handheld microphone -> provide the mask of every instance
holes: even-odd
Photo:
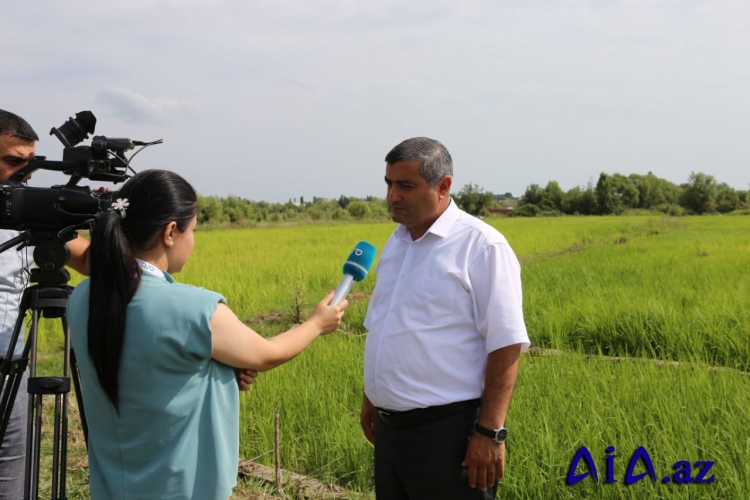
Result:
[[[349,256],[343,267],[344,276],[336,289],[330,305],[336,305],[342,301],[349,293],[355,281],[361,281],[365,279],[374,260],[377,250],[373,245],[365,241],[359,241]]]

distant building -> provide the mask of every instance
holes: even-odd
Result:
[[[512,206],[507,208],[499,209],[488,209],[488,212],[495,215],[508,215],[513,210]]]

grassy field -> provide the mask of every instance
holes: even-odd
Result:
[[[544,350],[523,356],[517,388],[509,416],[508,470],[499,498],[750,498],[750,375],[750,325],[750,217],[572,217],[545,219],[487,219],[506,236],[522,262],[526,320],[533,345]],[[372,490],[372,449],[359,431],[358,418],[362,389],[363,320],[375,275],[357,285],[341,331],[319,340],[293,362],[260,376],[251,390],[242,397],[242,455],[262,463],[273,464],[273,414],[281,412],[282,466],[362,493]],[[340,279],[342,262],[359,239],[366,240],[381,249],[395,225],[388,223],[199,231],[192,260],[176,279],[224,293],[236,314],[263,335],[272,335],[293,325],[301,308],[303,316]],[[678,461],[712,461],[715,480],[709,484],[664,483]],[[565,483],[573,458],[582,445],[590,451],[599,473],[598,485],[590,477],[571,487]],[[624,480],[630,458],[640,445],[648,451],[656,473],[656,484],[647,477],[627,487]],[[59,344],[59,334],[45,325],[41,348],[53,361]],[[607,455],[615,455],[613,484],[604,482]],[[646,472],[643,462],[637,463],[635,474]],[[655,363],[659,359],[680,363]]]

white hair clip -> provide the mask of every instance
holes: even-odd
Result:
[[[123,219],[126,217],[126,210],[129,206],[129,202],[127,198],[119,198],[111,204],[111,210],[118,211]]]

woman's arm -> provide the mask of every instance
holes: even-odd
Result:
[[[292,359],[305,349],[319,335],[333,332],[338,328],[348,302],[345,300],[335,306],[328,305],[333,297],[333,292],[330,293],[319,303],[310,319],[293,329],[268,339],[264,338],[240,321],[234,313],[223,303],[219,304],[210,321],[213,345],[212,358],[225,364],[237,368],[248,368],[260,371],[267,371]]]

